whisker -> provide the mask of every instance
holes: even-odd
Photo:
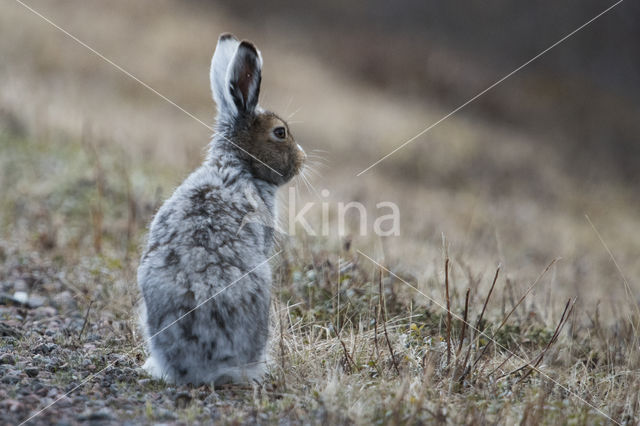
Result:
[[[309,168],[308,171],[310,174],[309,178],[313,177],[322,178],[322,175],[317,171],[313,169]]]
[[[328,161],[325,157],[318,156],[313,154],[307,154],[307,159],[312,161],[309,162],[313,162],[316,161],[320,163],[324,163]]]
[[[287,122],[290,119],[301,110],[302,106],[298,108],[292,113],[287,117]]]
[[[319,193],[317,190],[311,183],[305,175],[304,171],[303,169],[303,173],[300,175],[302,176],[304,181],[310,186],[314,193],[315,193],[316,197],[321,198]]]
[[[317,165],[308,165],[304,168],[308,170],[310,174],[318,178],[323,178],[323,176],[318,169],[319,168],[326,170],[330,167],[329,166],[324,164],[321,164]]]
[[[293,96],[292,94],[289,98],[289,99],[284,110],[286,112],[284,112],[286,115],[289,108],[290,107],[293,100]]]
[[[310,187],[309,187],[307,179],[305,177],[304,172],[304,168],[299,174],[300,181],[304,183],[304,184],[307,189],[307,191],[311,192]]]
[[[323,162],[310,161],[305,164],[306,168],[308,168],[312,170],[317,171],[317,168],[325,168],[325,169],[329,167],[328,164],[322,163]]]

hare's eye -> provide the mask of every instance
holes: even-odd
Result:
[[[273,130],[273,134],[279,139],[285,139],[286,135],[286,131],[285,127],[279,126],[281,127],[277,127]]]

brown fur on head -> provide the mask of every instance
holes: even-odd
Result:
[[[282,186],[300,172],[306,158],[306,154],[296,142],[286,122],[274,113],[266,111],[255,112],[252,116],[246,118],[246,123],[242,130],[235,135],[235,142],[250,155],[245,156],[250,165],[251,171],[255,177]]]
[[[225,134],[225,138],[236,147],[239,157],[248,163],[252,174],[258,178],[279,185],[286,183],[300,171],[306,157],[305,153],[295,141],[286,122],[272,112],[264,111],[257,105],[260,90],[262,59],[260,53],[253,44],[247,41],[240,42],[232,34],[222,34],[219,39],[212,61],[210,77],[213,95],[218,107],[217,121],[219,130]]]

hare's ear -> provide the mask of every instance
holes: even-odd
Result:
[[[255,109],[258,103],[261,79],[262,59],[260,53],[253,44],[247,41],[242,41],[239,45],[227,72],[228,86],[231,97],[238,112],[247,113],[252,113]]]
[[[229,66],[240,44],[237,38],[228,32],[220,35],[211,63],[210,78],[211,88],[214,100],[217,104],[218,114],[228,114],[235,115],[236,111],[234,103],[230,93],[227,77]]]

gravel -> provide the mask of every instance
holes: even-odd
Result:
[[[198,387],[188,386],[172,387],[151,378],[140,368],[146,356],[140,346],[140,337],[134,333],[135,323],[129,312],[116,314],[106,302],[93,304],[85,324],[89,300],[66,287],[72,275],[67,273],[63,283],[59,278],[61,271],[36,257],[15,261],[19,256],[8,255],[4,264],[0,263],[0,286],[3,295],[0,299],[0,424],[18,424],[45,408],[28,424],[132,424],[148,423],[209,424],[219,416],[219,406],[228,404],[228,412],[234,412],[238,401],[226,401],[207,386]],[[18,303],[11,297],[17,290],[30,294],[26,305]],[[81,288],[82,282],[72,282],[73,288]],[[234,398],[246,398],[241,391]]]

